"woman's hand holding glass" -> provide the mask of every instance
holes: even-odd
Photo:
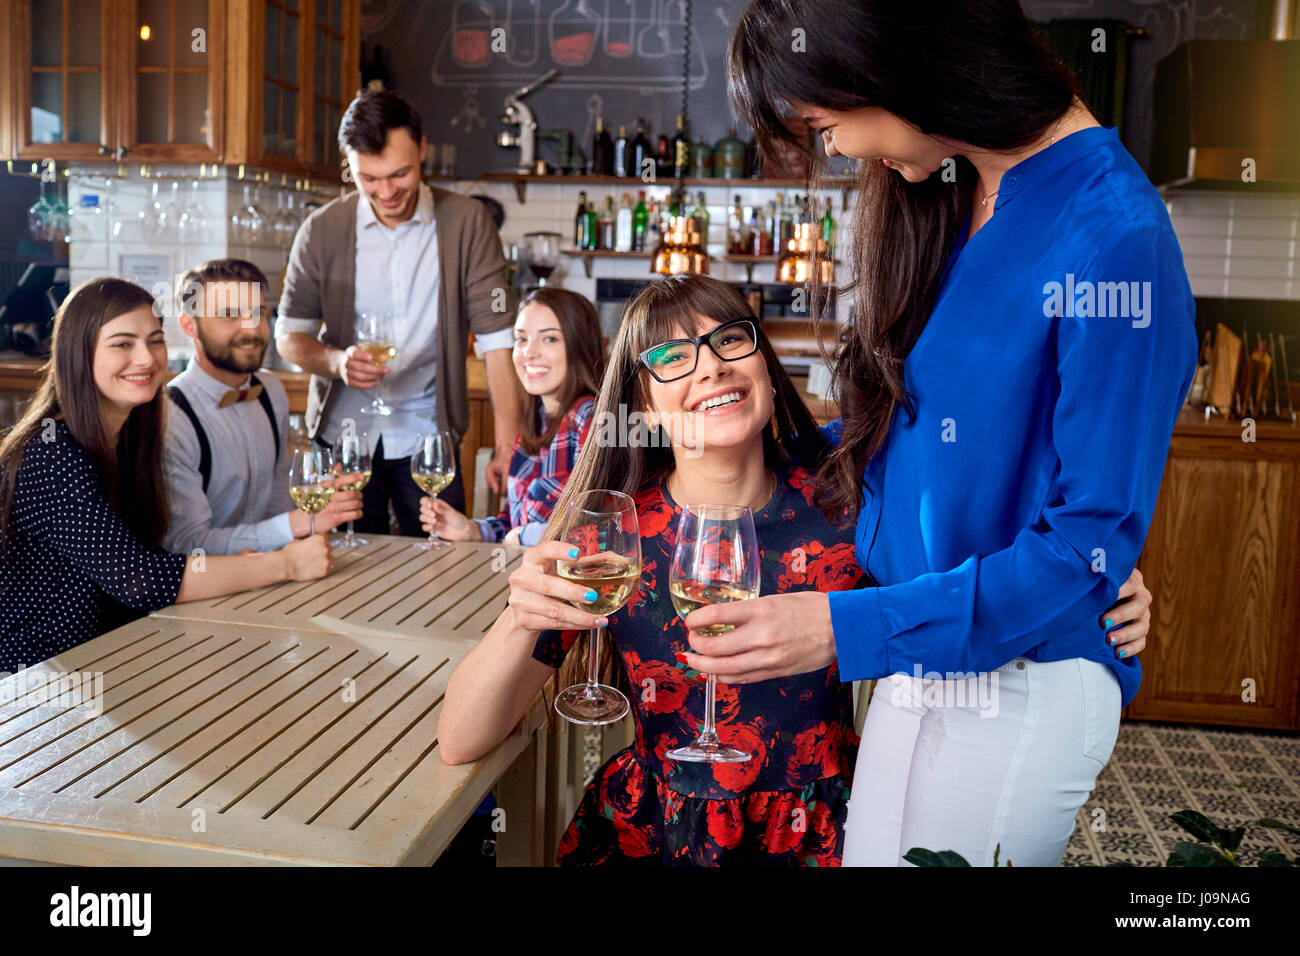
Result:
[[[477,542],[483,540],[479,525],[442,500],[425,496],[420,500],[420,518],[422,529],[432,535],[436,535],[443,540]]]
[[[583,630],[608,625],[608,618],[579,610],[568,602],[583,602],[589,590],[586,586],[557,576],[557,560],[575,560],[577,549],[564,541],[544,541],[524,552],[521,564],[509,577],[510,590],[508,604],[518,626],[530,631],[559,630]]]
[[[831,664],[836,655],[827,594],[808,591],[770,595],[750,601],[700,608],[687,618],[693,652],[685,655],[687,665],[701,671],[715,673],[721,683],[742,684],[814,671]],[[1110,644],[1116,656],[1130,657],[1144,649],[1150,626],[1151,592],[1146,589],[1139,571],[1135,570],[1119,591],[1119,600],[1098,619],[1099,639]],[[736,629],[716,637],[707,637],[697,631],[712,624],[731,624]],[[1107,634],[1106,619],[1112,622]]]

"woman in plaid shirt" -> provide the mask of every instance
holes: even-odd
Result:
[[[529,547],[538,541],[587,436],[605,363],[603,340],[596,311],[586,297],[558,288],[539,288],[522,300],[514,327],[513,364],[528,398],[528,411],[516,440],[507,483],[507,506],[498,516],[471,520],[442,501],[425,497],[421,503],[422,527],[452,541],[509,542]]]

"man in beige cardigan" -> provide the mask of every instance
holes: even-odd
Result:
[[[483,351],[494,418],[496,448],[485,477],[491,490],[502,491],[520,418],[517,384],[511,361],[513,311],[500,239],[489,213],[477,200],[423,184],[420,177],[425,142],[418,114],[399,93],[367,91],[352,101],[340,124],[339,142],[358,190],[319,209],[306,219],[294,240],[284,284],[276,340],[281,355],[312,373],[306,420],[308,435],[321,444],[334,444],[348,427],[367,434],[375,460],[358,529],[387,533],[390,502],[403,534],[420,536],[419,491],[409,477],[409,459],[422,433],[452,431],[458,443],[469,422],[465,364],[471,331]],[[397,357],[387,367],[370,362],[355,344],[355,316],[363,311],[390,315],[396,335]],[[460,511],[465,509],[460,466],[454,483],[440,495]],[[377,392],[393,412],[387,417],[370,414],[367,408]]]

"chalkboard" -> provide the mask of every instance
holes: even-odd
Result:
[[[429,142],[457,145],[457,172],[463,176],[508,169],[518,163],[518,150],[496,146],[495,137],[508,128],[499,118],[507,95],[554,68],[563,74],[524,100],[536,115],[539,131],[569,129],[584,153],[589,151],[597,114],[615,137],[623,124],[632,136],[638,118],[646,119],[653,144],[661,133],[672,135],[682,100],[685,37],[690,26],[689,113],[692,140],[716,143],[734,124],[726,92],[726,47],[744,0],[573,0],[571,0],[368,0],[363,7],[362,37],[366,46],[381,45],[391,73],[391,85],[410,97],[421,113]],[[557,145],[539,139],[538,156],[554,162],[559,154]]]

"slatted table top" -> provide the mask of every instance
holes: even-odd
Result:
[[[457,638],[410,639],[167,618],[155,615],[111,632],[0,683],[0,856],[84,865],[225,864],[427,864],[439,855],[476,804],[522,751],[545,716],[540,698],[512,737],[477,763],[449,768],[439,757],[436,726],[449,674],[473,643]],[[80,675],[80,700],[62,671]],[[321,596],[335,601],[360,581]],[[387,553],[380,545],[374,555],[381,564]]]
[[[224,597],[176,605],[157,612],[154,616],[284,627],[305,627],[348,633],[411,637],[422,636],[459,637],[477,641],[506,606],[509,573],[518,566],[522,553],[499,545],[459,543],[436,554],[416,548],[417,538],[367,534],[368,547],[336,551],[334,569],[328,577],[313,582],[289,582]]]

